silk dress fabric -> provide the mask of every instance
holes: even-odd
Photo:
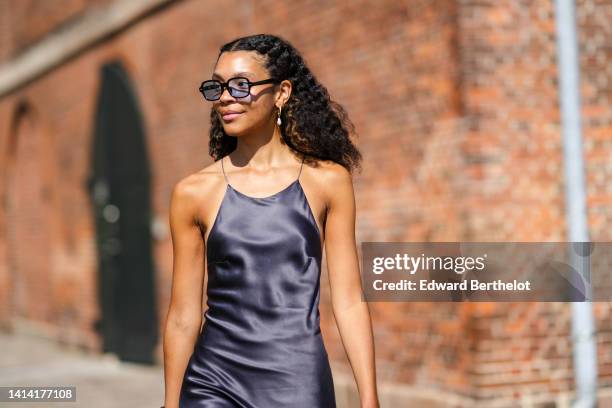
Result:
[[[208,238],[206,247],[208,272],[207,303],[204,326],[197,340],[184,375],[180,396],[180,408],[273,408],[277,407],[310,408],[336,408],[333,379],[319,324],[320,273],[322,254],[320,232],[299,180],[304,160],[296,180],[278,193],[261,198],[245,195],[231,186],[225,173],[226,190]]]

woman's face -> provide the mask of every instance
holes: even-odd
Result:
[[[267,83],[252,86],[249,95],[243,98],[236,98],[229,94],[228,89],[224,89],[220,99],[213,102],[213,107],[220,120],[227,135],[238,136],[253,132],[268,126],[276,120],[277,110],[275,103],[281,94],[274,88],[278,89],[274,83]],[[221,53],[211,78],[224,82],[234,77],[245,77],[251,82],[261,81],[271,77],[254,51],[233,51]],[[236,112],[230,115],[229,112]]]

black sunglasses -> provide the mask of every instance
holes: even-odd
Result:
[[[250,82],[248,78],[242,77],[234,77],[223,83],[217,80],[207,80],[201,83],[199,90],[207,101],[212,101],[219,100],[225,88],[227,88],[231,96],[235,98],[243,98],[249,95],[251,87],[256,85],[270,83],[279,83],[278,79],[272,78],[255,82]]]

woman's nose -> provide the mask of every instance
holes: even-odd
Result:
[[[232,101],[236,98],[232,97],[229,91],[229,87],[224,87],[220,96],[220,100],[224,101],[225,100]]]

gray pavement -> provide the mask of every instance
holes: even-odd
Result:
[[[22,335],[10,335],[0,332],[0,386],[76,386],[77,402],[40,402],[32,403],[20,402],[14,403],[0,402],[0,407],[15,408],[73,408],[77,407],[98,408],[159,408],[163,403],[163,368],[159,366],[148,366],[122,362],[112,355],[94,355],[60,346],[48,340]]]

